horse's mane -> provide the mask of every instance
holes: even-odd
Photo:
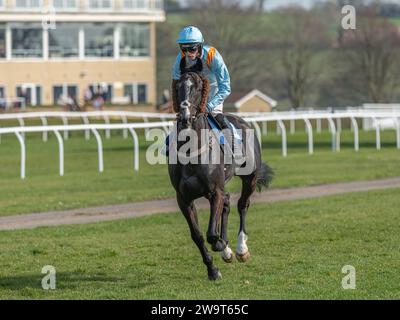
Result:
[[[205,113],[206,111],[206,106],[209,94],[209,81],[205,76],[201,75],[199,75],[203,83],[202,94],[202,96],[200,104],[200,111],[201,113]]]
[[[196,75],[200,78],[203,84],[201,95],[201,99],[200,103],[199,108],[200,113],[206,113],[206,106],[209,94],[209,80],[205,76],[201,74],[202,70],[202,63],[201,59],[197,59],[197,61],[195,65],[189,68],[186,68],[185,65],[186,64],[185,59],[181,59],[180,67],[181,71],[181,75],[188,73]],[[179,113],[177,86],[180,80],[172,80],[172,100],[173,108],[174,112]]]

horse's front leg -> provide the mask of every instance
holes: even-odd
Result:
[[[197,216],[197,212],[193,201],[189,202],[185,201],[178,193],[177,198],[178,204],[187,222],[190,229],[192,239],[195,243],[199,249],[203,259],[203,261],[207,268],[208,274],[208,278],[211,280],[216,280],[222,277],[220,272],[217,267],[215,267],[213,263],[213,259],[211,255],[208,251],[203,237],[199,228]]]
[[[220,229],[221,216],[224,205],[224,199],[225,195],[223,191],[218,189],[209,197],[210,203],[210,217],[208,229],[207,234],[207,240],[212,246],[212,251],[223,251],[226,246],[226,242],[221,238],[219,233]]]

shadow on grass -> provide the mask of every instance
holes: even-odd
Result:
[[[56,289],[72,289],[85,283],[102,282],[118,282],[124,280],[120,277],[110,276],[104,273],[88,274],[68,272],[66,273],[56,273]],[[0,278],[0,289],[16,290],[20,290],[26,288],[38,289],[42,289],[41,282],[45,274],[41,275],[35,274],[27,274],[21,275],[8,277],[4,277]]]

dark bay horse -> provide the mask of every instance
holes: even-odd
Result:
[[[232,262],[233,254],[228,242],[227,231],[228,217],[230,210],[230,196],[225,190],[225,185],[235,174],[242,179],[242,190],[237,206],[240,217],[240,224],[238,236],[238,245],[236,251],[236,258],[242,263],[250,257],[246,242],[248,238],[245,225],[245,219],[250,203],[250,197],[257,188],[267,187],[273,176],[271,168],[261,160],[261,152],[259,143],[253,133],[254,138],[252,142],[243,135],[243,145],[252,152],[245,152],[245,163],[238,164],[234,161],[224,161],[226,155],[221,152],[219,160],[211,163],[194,162],[194,163],[169,162],[168,169],[171,182],[176,191],[177,202],[189,226],[192,239],[199,249],[208,272],[208,277],[211,281],[221,277],[221,273],[213,263],[213,259],[207,248],[199,226],[196,208],[194,204],[195,199],[204,197],[210,202],[210,218],[206,238],[213,251],[220,251],[224,262]],[[196,68],[186,69],[181,66],[182,75],[179,81],[173,81],[172,97],[175,111],[178,115],[177,126],[177,133],[183,130],[190,129],[200,135],[201,130],[211,129],[206,117],[205,108],[209,87],[208,80],[200,74],[201,68],[197,63]],[[226,114],[227,118],[235,127],[239,129],[252,131],[249,124],[236,115]],[[212,147],[204,149],[204,141],[199,140],[198,158],[207,149],[207,156]],[[237,173],[237,169],[243,168],[246,163],[253,163],[252,167],[244,174]],[[184,142],[173,141],[178,151]],[[174,144],[170,141],[170,151]],[[247,148],[251,144],[251,148]]]

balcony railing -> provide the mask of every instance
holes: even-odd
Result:
[[[118,13],[125,12],[141,12],[164,11],[164,0],[49,0],[49,5],[55,8],[56,12],[75,12],[79,13],[102,12],[114,12]],[[40,12],[46,7],[43,0],[14,0],[7,2],[4,0],[0,0],[0,12]]]

